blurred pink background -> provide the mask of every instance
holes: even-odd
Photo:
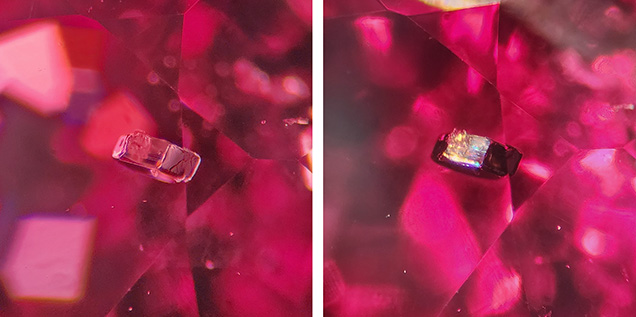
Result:
[[[328,316],[632,316],[636,308],[636,265],[634,232],[636,228],[636,80],[635,3],[628,1],[461,1],[325,0],[325,311]],[[524,154],[517,175],[496,180],[482,179],[452,171],[434,163],[430,157],[436,138],[456,128],[512,145]]]
[[[0,316],[245,316],[265,313],[272,316],[305,316],[311,314],[311,4],[303,0],[231,1],[99,1],[2,0],[0,8],[0,230]],[[192,181],[186,184],[162,184],[110,158],[118,136],[138,130],[198,152],[203,161]]]

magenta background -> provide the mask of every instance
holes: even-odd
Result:
[[[633,105],[636,95],[636,44],[631,40],[636,33],[635,6],[630,1],[504,1],[500,4],[447,12],[415,1],[326,1],[325,11],[325,312],[334,316],[630,316],[636,310],[634,276],[636,272],[634,231],[636,227],[636,140],[636,116]],[[437,137],[457,127],[514,146],[524,155],[517,175],[496,180],[481,179],[451,171],[432,162],[430,155]]]
[[[20,217],[35,214],[97,218],[97,229],[85,297],[75,303],[12,300],[6,289],[0,289],[0,316],[64,315],[68,316],[119,315],[156,316],[242,316],[266,313],[271,316],[310,315],[311,305],[311,192],[310,188],[311,110],[311,9],[308,1],[145,1],[55,1],[41,0],[19,1],[3,0],[0,4],[0,29],[5,31],[43,18],[61,23],[67,52],[74,68],[90,68],[98,73],[104,90],[85,95],[74,93],[66,112],[45,118],[11,100],[0,96],[0,252],[5,253],[14,226]],[[91,156],[81,138],[91,130],[94,142],[102,144],[100,127],[111,126],[117,129],[124,113],[117,98],[109,116],[97,111],[104,100],[132,95],[146,111],[157,128],[155,136],[199,152],[203,161],[197,174],[189,184],[163,184],[133,171],[111,159]],[[252,88],[255,74],[266,73],[270,90],[256,94]],[[283,84],[287,75],[305,83],[305,88],[287,93]],[[309,124],[286,124],[287,118],[304,118]],[[244,68],[228,75],[225,69],[239,63]]]

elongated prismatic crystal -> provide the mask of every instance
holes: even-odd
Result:
[[[165,140],[152,137],[141,131],[136,131],[130,134],[121,136],[118,141],[113,151],[112,157],[122,162],[134,165],[145,169],[154,178],[160,181],[168,183],[174,183],[187,182],[191,180],[195,174],[201,162],[201,158],[197,153],[173,144]]]

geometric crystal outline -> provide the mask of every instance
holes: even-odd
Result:
[[[499,18],[500,4],[475,7],[452,11],[440,11],[407,17],[415,23],[469,66],[477,71],[487,81],[496,87],[499,26]],[[483,35],[488,32],[492,37]]]
[[[436,316],[441,316],[443,312],[447,310],[448,306],[457,295],[459,291],[466,283],[472,276],[480,266],[482,262],[486,259],[486,255],[490,252],[494,252],[493,249],[499,245],[503,235],[504,235],[511,226],[517,223],[515,220],[520,218],[521,213],[516,214],[517,211],[522,211],[522,207],[525,203],[532,199],[529,199],[513,211],[513,217],[512,219],[499,234],[499,235],[492,243],[483,253],[482,256],[475,266],[472,269],[453,296],[445,302],[442,308]],[[572,161],[577,159],[581,152],[579,152],[568,159],[558,170],[560,170],[566,166]],[[541,185],[535,192],[533,196],[548,183],[549,183],[551,179],[549,179]],[[557,171],[556,172],[552,175],[556,175]]]
[[[177,92],[177,84],[179,80],[179,65],[181,65],[181,44],[183,20],[184,15],[178,14],[165,15],[155,16],[148,18],[106,19],[97,20],[101,25],[121,43],[121,45],[137,57],[150,71],[149,76],[157,76],[157,79],[172,88],[173,91]],[[146,33],[153,31],[152,33],[167,33],[165,32],[153,32],[157,28],[166,28],[170,26],[175,18],[179,19],[176,26],[178,28],[179,36],[178,47],[175,47],[175,54],[171,55],[164,51],[168,45],[168,41],[173,39],[160,39],[150,43],[146,40],[141,46],[139,41],[150,38]],[[157,65],[164,65],[160,70]],[[170,56],[173,58],[169,59],[165,56]],[[175,32],[167,32],[171,35]]]
[[[417,1],[391,0],[378,0],[387,10],[404,16],[410,16],[426,14],[436,12],[450,12],[460,10],[500,4],[501,0],[478,0],[474,1],[456,0],[421,0]]]

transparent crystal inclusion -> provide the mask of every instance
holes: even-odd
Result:
[[[113,151],[113,158],[117,159],[126,163],[131,164],[147,169],[154,178],[163,182],[170,183],[177,183],[190,181],[198,169],[201,160],[199,155],[187,149],[179,147],[165,140],[154,138],[149,136],[140,130],[130,134],[121,136]]]

